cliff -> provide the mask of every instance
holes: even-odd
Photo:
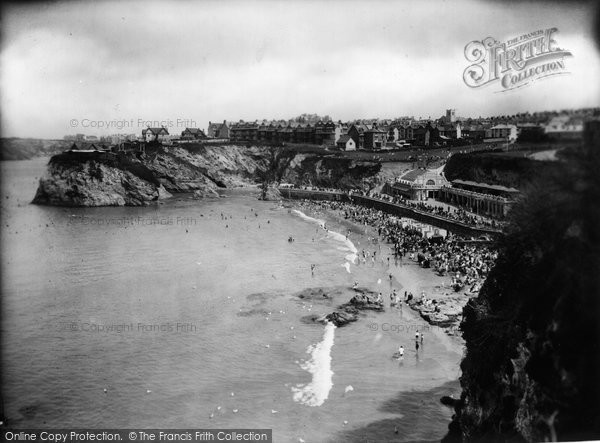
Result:
[[[59,154],[50,159],[46,175],[40,179],[38,188],[32,203],[65,206],[139,206],[163,198],[170,196],[151,171],[138,162],[134,162],[124,157],[109,157],[105,154]]]
[[[598,321],[600,310],[600,250],[600,234],[597,227],[600,222],[600,180],[597,172],[600,167],[600,121],[587,126],[587,150],[561,162],[561,170],[547,169],[524,189],[523,197],[511,212],[511,223],[499,243],[500,257],[477,297],[469,301],[464,309],[461,327],[466,344],[466,353],[461,365],[461,396],[445,442],[472,441],[545,441],[594,440],[600,439],[600,327]]]
[[[449,181],[458,179],[490,184],[495,184],[520,189],[525,187],[531,179],[549,169],[555,170],[560,169],[560,165],[554,162],[536,161],[528,158],[512,156],[507,153],[485,153],[452,154],[444,169],[444,174]]]
[[[364,178],[373,178],[380,170],[380,164],[375,162],[356,161],[323,151],[299,153],[291,149],[259,146],[204,146],[197,143],[171,146],[149,145],[144,153],[115,154],[105,153],[62,153],[51,158],[46,175],[41,179],[33,203],[68,206],[143,205],[177,192],[193,192],[198,198],[216,196],[218,189],[260,184],[267,186],[275,182],[286,182],[319,186],[348,188],[358,186]]]

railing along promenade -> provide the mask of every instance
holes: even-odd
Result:
[[[327,191],[303,189],[285,188],[278,188],[283,198],[296,199],[323,200],[346,202],[350,202],[371,208],[377,209],[387,213],[402,217],[410,218],[420,222],[444,229],[455,234],[465,237],[473,237],[477,238],[483,235],[495,237],[501,234],[501,230],[490,227],[480,226],[475,226],[453,219],[448,218],[422,210],[394,203],[378,198],[355,194],[350,194],[339,191]]]

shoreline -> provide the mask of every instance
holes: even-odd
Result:
[[[400,310],[401,321],[406,328],[406,338],[398,341],[408,343],[413,341],[413,334],[417,332],[424,334],[426,342],[436,341],[449,351],[455,354],[457,358],[450,358],[446,361],[456,372],[444,383],[423,392],[391,388],[397,397],[421,395],[425,403],[446,408],[441,398],[457,398],[460,394],[460,363],[464,354],[465,342],[458,330],[436,324],[427,319],[415,304],[404,303],[402,295],[405,290],[416,294],[425,289],[429,295],[444,283],[445,278],[436,274],[430,269],[423,268],[415,261],[409,261],[406,257],[402,265],[395,265],[390,244],[378,238],[377,230],[373,226],[360,224],[345,218],[339,211],[314,207],[310,208],[296,203],[290,207],[312,218],[323,220],[330,231],[343,235],[350,229],[348,239],[359,252],[363,249],[370,252],[377,250],[378,260],[372,263],[353,265],[353,270],[357,267],[365,268],[373,278],[356,289],[358,294],[385,292],[383,311],[395,309],[391,307],[387,293],[388,289],[397,288],[403,306]],[[376,427],[376,435],[394,435],[402,421],[393,420],[376,420],[360,428],[363,432]],[[365,327],[364,320],[359,317],[357,321],[340,327],[356,328]],[[451,421],[450,416],[447,423],[440,423],[440,439],[447,434],[447,426]],[[403,416],[406,412],[399,406],[393,411]],[[390,287],[385,279],[392,274]],[[390,266],[387,265],[387,256],[390,256]],[[356,253],[356,260],[361,260]],[[354,324],[362,321],[363,325]],[[382,354],[389,358],[389,353]],[[459,315],[462,317],[462,306]],[[373,243],[373,237],[378,240]],[[349,299],[343,302],[349,304]],[[409,354],[409,347],[405,345]]]
[[[430,327],[425,329],[441,331],[440,336],[448,337],[457,346],[463,347],[464,341],[458,327],[462,318],[462,309],[471,296],[465,294],[464,290],[457,292],[447,284],[448,277],[439,276],[431,269],[421,268],[416,259],[412,260],[407,257],[401,260],[394,260],[390,244],[380,238],[374,226],[360,224],[352,220],[347,219],[337,210],[309,207],[296,201],[284,200],[292,203],[291,207],[304,213],[308,216],[325,220],[328,226],[333,223],[332,231],[345,235],[346,231],[350,231],[348,239],[354,243],[355,248],[359,251],[365,250],[370,256],[374,250],[378,256],[376,262],[354,265],[362,267],[368,266],[373,274],[379,273],[383,274],[379,280],[392,275],[392,287],[398,291],[402,305],[414,316],[416,320],[420,319]],[[424,292],[431,299],[439,300],[439,305],[444,306],[444,314],[448,315],[449,320],[438,321],[430,315],[431,309],[421,303],[418,296]],[[407,303],[404,299],[404,291],[413,293],[416,297],[413,301]],[[360,284],[370,291],[383,292],[381,287]],[[384,305],[387,310],[391,307],[384,294]],[[389,265],[386,263],[389,256]]]

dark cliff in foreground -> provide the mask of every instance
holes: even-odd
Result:
[[[548,170],[560,170],[561,166],[558,162],[538,161],[504,152],[479,152],[481,153],[452,154],[446,165],[444,171],[446,178],[451,181],[456,179],[472,181],[490,184],[494,184],[521,189],[528,185],[531,179],[538,176]]]
[[[600,231],[600,121],[587,123],[585,153],[565,159],[560,173],[552,169],[546,171],[528,186],[521,201],[512,211],[512,222],[500,244],[500,256],[477,298],[471,300],[464,309],[461,327],[466,344],[466,353],[461,365],[462,396],[455,408],[455,415],[445,442],[472,441],[545,441],[596,440],[600,437]]]
[[[218,196],[217,189],[264,183],[283,182],[329,187],[352,188],[360,185],[363,179],[372,177],[380,171],[381,165],[375,162],[360,161],[339,157],[326,151],[301,153],[285,148],[228,145],[222,146],[185,145],[165,146],[155,145],[147,147],[145,153],[64,153],[53,156],[49,161],[46,175],[41,179],[33,203],[66,206],[138,206],[166,197],[178,192],[195,192],[195,196]]]

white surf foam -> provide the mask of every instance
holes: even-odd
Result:
[[[316,223],[321,227],[323,228],[325,225],[325,221],[320,219],[318,219],[311,217],[296,209],[294,209],[293,212],[298,215],[305,220]]]
[[[327,232],[328,236],[340,242],[344,245],[345,250],[350,251],[350,254],[345,255],[345,259],[352,264],[355,264],[358,256],[358,251],[354,244],[351,240],[347,239],[344,235],[334,231],[328,230]],[[292,211],[303,219],[317,224],[323,229],[327,223],[323,220],[311,217],[296,209]],[[346,267],[347,271],[350,272],[349,267]]]
[[[342,234],[333,231],[329,231],[329,236],[340,242],[344,244],[344,246],[352,253],[345,256],[346,260],[354,264],[357,257],[358,251],[353,242],[348,239]]]
[[[331,350],[334,343],[335,325],[328,322],[325,327],[324,335],[322,341],[308,347],[307,351],[311,356],[311,358],[299,366],[313,375],[310,383],[296,387],[292,387],[293,397],[294,401],[313,407],[322,405],[328,397],[329,393],[333,386],[332,378],[333,372],[331,369]]]

